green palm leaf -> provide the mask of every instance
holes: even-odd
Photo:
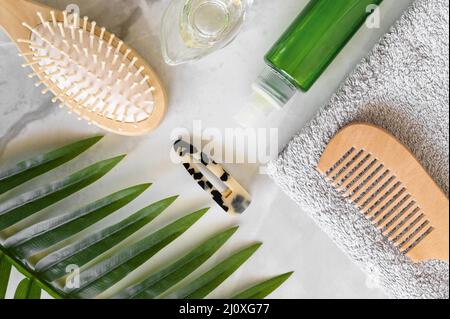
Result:
[[[0,195],[30,180],[51,170],[71,160],[79,155],[98,142],[103,136],[99,136],[76,142],[45,154],[42,154],[21,162],[11,169],[0,174]]]
[[[73,212],[61,215],[36,224],[26,229],[7,239],[3,245],[7,248],[12,248],[15,253],[20,256],[26,258],[30,257],[45,249],[74,235],[121,208],[132,201],[149,188],[151,184],[142,184],[117,192]]]
[[[123,249],[109,258],[81,273],[80,278],[80,289],[74,291],[68,290],[69,295],[79,298],[92,298],[103,292],[115,284],[144,263],[166,246],[181,235],[202,217],[209,209],[204,209],[186,216],[157,231],[134,244]]]
[[[11,263],[8,261],[6,255],[4,255],[0,250],[0,300],[5,298],[11,271],[12,267]]]
[[[114,297],[117,299],[127,299],[131,298],[136,299],[152,299],[160,295],[185,278],[199,267],[207,260],[237,231],[238,227],[234,227],[210,238],[182,258],[160,271],[152,275],[143,281],[126,289]]]
[[[75,243],[62,248],[55,252],[50,254],[38,262],[36,269],[46,280],[51,281],[58,279],[66,274],[66,267],[69,265],[77,265],[81,268],[91,260],[100,255],[121,242],[154,219],[159,215],[177,199],[177,195],[155,203],[143,209],[119,223],[94,233],[86,238]]]
[[[270,279],[254,286],[236,295],[231,299],[263,299],[269,295],[278,288],[288,279],[289,279],[293,272],[289,272]]]
[[[125,189],[77,209],[62,212],[56,217],[45,219],[9,236],[0,246],[0,299],[4,298],[11,271],[13,267],[25,276],[16,289],[15,299],[40,299],[42,288],[55,298],[92,298],[103,294],[142,265],[193,226],[209,209],[204,209],[182,217],[138,241],[115,251],[114,248],[153,220],[175,201],[177,197],[170,197],[152,204],[113,225],[94,231],[79,239],[75,239],[80,233],[134,200],[148,188],[151,184],[142,184]],[[217,252],[236,231],[234,227],[213,236],[182,257],[116,294],[114,298],[158,298],[167,296],[171,298],[202,298],[207,296],[238,269],[262,244],[255,244],[230,256],[183,287],[175,287],[195,271]],[[106,174],[122,160],[124,155],[96,163],[65,178],[19,195],[5,195],[13,198],[0,200],[0,232],[47,208],[92,184]],[[92,137],[26,160],[0,175],[0,195],[71,160],[99,141],[102,137]],[[263,298],[281,285],[292,273],[288,273],[268,280],[238,294],[234,298]],[[70,265],[76,265],[82,270],[79,277],[80,287],[72,288],[59,286],[66,276],[66,268]],[[10,234],[14,229],[9,229],[1,235]]]
[[[168,295],[167,298],[172,299],[200,299],[205,297],[215,289],[241,266],[246,260],[250,258],[261,245],[261,243],[257,243],[234,254],[223,261],[210,270],[182,288]]]
[[[40,299],[41,297],[41,289],[40,287],[35,280],[26,278],[24,278],[19,284],[16,290],[14,297],[14,299]]]
[[[55,203],[88,186],[103,176],[119,163],[125,156],[121,156],[99,162],[80,171],[71,175],[64,179],[50,184],[30,192],[18,196],[5,202],[0,204],[0,231],[1,231]]]

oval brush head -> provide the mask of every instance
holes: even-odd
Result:
[[[27,60],[23,67],[31,66],[35,72],[28,76],[40,78],[36,86],[44,85],[43,94],[51,90],[54,94],[53,102],[58,102],[69,107],[69,112],[77,114],[78,118],[113,132],[124,135],[141,135],[155,128],[163,118],[166,107],[166,97],[158,78],[148,65],[131,49],[113,34],[106,32],[105,28],[99,28],[95,22],[89,22],[87,17],[81,18],[76,14],[69,16],[67,12],[58,13],[50,10],[50,19],[46,19],[41,12],[37,12],[39,24],[33,26],[26,22],[21,23],[30,33],[30,38],[17,40],[17,42],[27,46],[30,51],[21,53]],[[58,15],[63,18],[58,20]]]

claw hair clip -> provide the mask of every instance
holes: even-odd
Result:
[[[174,144],[174,150],[181,159],[183,165],[188,172],[199,185],[202,189],[211,194],[214,201],[226,212],[233,214],[242,214],[249,206],[251,202],[251,196],[223,167],[210,158],[204,153],[192,145],[182,140],[177,140]],[[203,171],[207,171],[220,180],[226,187],[225,191],[220,191],[208,178],[202,171],[200,167],[203,167]]]

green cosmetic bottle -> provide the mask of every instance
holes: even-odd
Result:
[[[260,75],[253,85],[253,89],[255,93],[250,107],[237,116],[237,120],[245,126],[254,121],[260,113],[266,115],[274,109],[280,109],[294,96],[297,91],[308,91],[337,55],[364,23],[373,10],[380,4],[383,0],[312,0],[265,56],[266,68]]]

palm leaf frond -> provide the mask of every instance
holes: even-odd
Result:
[[[23,161],[4,173],[0,172],[0,230],[3,240],[0,244],[0,299],[5,298],[7,286],[13,266],[26,277],[19,283],[14,298],[19,299],[40,299],[42,288],[55,298],[90,298],[101,297],[108,290],[123,280],[171,243],[181,236],[206,214],[209,209],[202,209],[178,219],[132,243],[126,245],[126,240],[160,215],[176,200],[177,195],[153,203],[110,226],[94,229],[99,222],[130,203],[149,188],[152,184],[144,184],[126,188],[80,208],[62,212],[55,217],[49,217],[18,231],[17,224],[81,190],[101,178],[117,165],[125,155],[98,162],[65,178],[18,195],[7,192],[73,159],[99,141],[102,137],[93,137]],[[116,293],[113,298],[145,299],[158,298],[204,298],[217,288],[254,254],[261,244],[254,244],[233,254],[185,285],[181,283],[216,253],[238,229],[234,227],[212,236],[182,257],[157,271]],[[290,277],[288,273],[263,282],[238,294],[234,298],[264,298]],[[73,286],[67,285],[73,274],[66,272],[74,266],[80,271],[75,273],[78,285]]]
[[[19,163],[10,169],[0,174],[0,195],[24,183],[53,169],[73,159],[97,143],[104,136],[98,136],[76,142],[71,144],[44,154],[39,155]]]
[[[0,204],[0,231],[5,229],[40,211],[45,208],[50,206],[88,186],[102,177],[118,164],[125,156],[123,155],[117,157],[102,161],[94,164],[59,181],[44,186],[37,189],[18,196]]]
[[[80,288],[75,291],[66,291],[70,295],[75,295],[79,298],[92,298],[103,292],[112,286],[131,272],[135,270],[162,249],[181,235],[200,219],[209,209],[203,209],[186,216],[176,221],[148,236],[134,244],[123,249],[109,258],[90,268],[80,274]]]
[[[116,299],[152,299],[157,297],[172,287],[185,278],[203,264],[207,260],[237,231],[238,227],[233,227],[210,238],[186,255],[167,267],[153,274],[146,279],[137,284],[130,287],[115,296]]]
[[[258,284],[242,292],[231,298],[232,299],[263,299],[269,295],[283,284],[286,280],[290,278],[293,273],[294,272],[290,272],[285,274],[280,275]]]
[[[37,282],[34,279],[24,278],[19,284],[16,290],[14,297],[14,299],[40,299],[41,297],[41,289]]]
[[[167,298],[172,299],[201,299],[207,296],[240,267],[245,261],[251,257],[262,244],[260,243],[256,243],[234,254],[218,264],[210,270],[199,277],[182,288],[168,295]]]
[[[158,216],[177,199],[177,195],[150,205],[122,221],[112,226],[94,233],[90,235],[86,238],[72,244],[66,246],[48,255],[38,262],[35,269],[48,281],[53,281],[66,275],[66,268],[70,265],[76,265],[83,266],[96,257],[107,251],[133,234]]]
[[[4,255],[0,250],[0,300],[5,298],[8,284],[10,277],[12,266],[10,262],[7,259],[6,255]]]
[[[142,184],[117,192],[73,212],[60,215],[36,224],[12,236],[5,241],[4,246],[12,250],[19,256],[23,258],[28,258],[76,234],[112,213],[116,211],[132,201],[150,187],[151,184]]]

